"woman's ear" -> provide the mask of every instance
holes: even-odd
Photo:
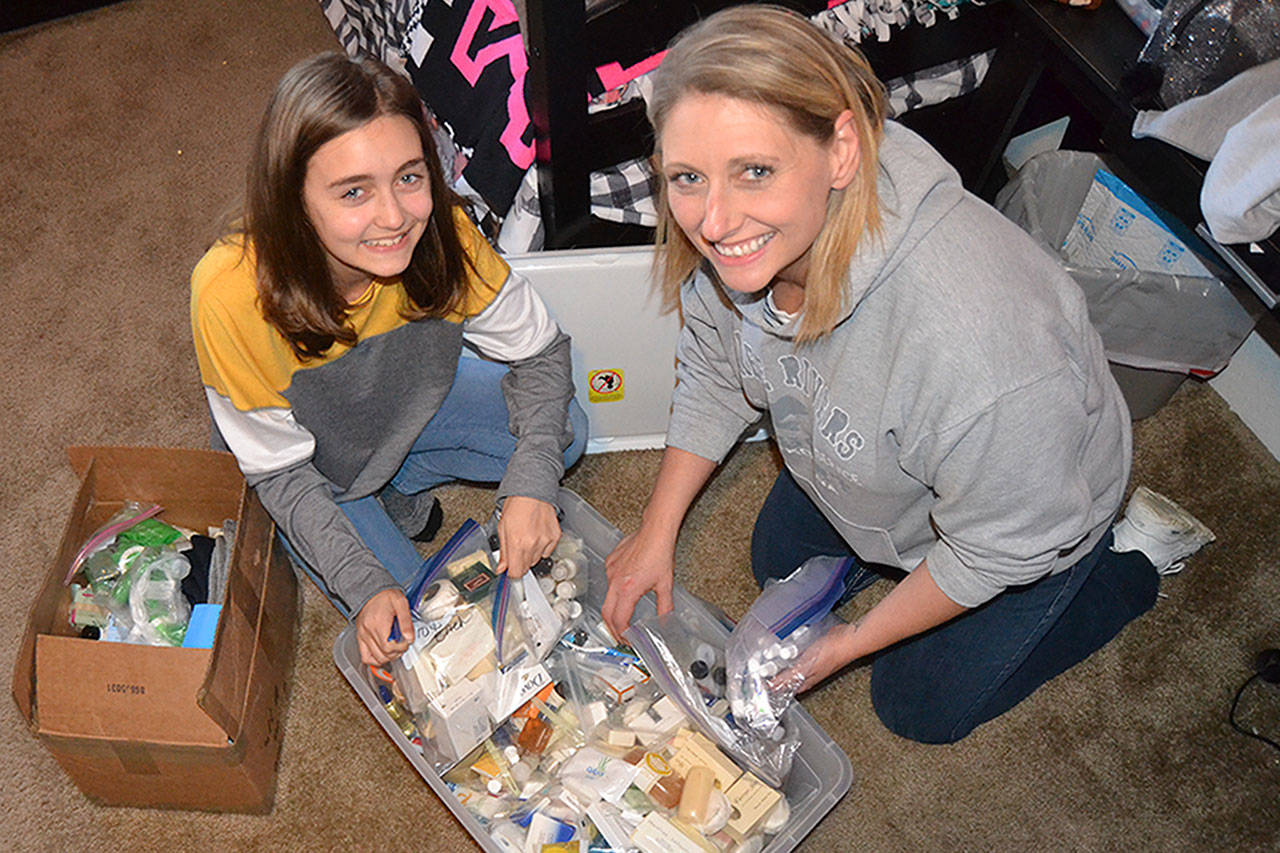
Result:
[[[831,188],[838,190],[846,188],[855,178],[860,161],[860,144],[853,118],[852,112],[846,109],[837,116],[834,123],[834,130],[830,146],[832,174]]]

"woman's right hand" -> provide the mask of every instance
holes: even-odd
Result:
[[[675,535],[642,525],[640,530],[624,538],[605,560],[609,585],[602,613],[605,623],[618,640],[630,623],[636,604],[643,595],[653,589],[657,598],[657,612],[662,615],[673,609],[674,559]]]

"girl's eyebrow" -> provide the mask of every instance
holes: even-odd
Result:
[[[342,186],[372,181],[374,176],[366,174],[357,174],[337,179],[329,184],[329,188],[336,188]],[[401,165],[396,171],[397,174],[414,167],[425,165],[425,157],[419,157],[410,160]]]

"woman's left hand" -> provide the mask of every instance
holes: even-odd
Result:
[[[771,680],[771,684],[788,685],[798,684],[797,693],[803,692],[815,686],[854,660],[857,656],[854,650],[853,636],[857,629],[857,624],[841,624],[833,627],[822,637],[809,646],[798,658],[794,665]]]
[[[538,560],[551,554],[562,535],[555,507],[548,503],[534,498],[519,496],[510,496],[505,500],[498,524],[500,547],[499,572],[507,571],[513,578],[521,576]]]

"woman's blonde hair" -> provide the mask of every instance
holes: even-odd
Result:
[[[648,101],[648,117],[656,132],[655,165],[660,163],[663,125],[672,108],[688,93],[723,95],[769,107],[788,122],[792,129],[825,144],[832,139],[837,118],[846,110],[851,111],[861,158],[849,187],[829,193],[825,223],[814,243],[805,286],[804,312],[796,338],[800,342],[812,341],[831,331],[844,315],[848,266],[863,237],[879,235],[880,221],[876,189],[878,154],[886,108],[885,90],[860,52],[839,43],[800,15],[778,6],[750,4],[727,8],[684,30],[672,43],[655,77],[653,92]],[[659,181],[659,217],[654,273],[668,308],[678,305],[680,288],[702,261],[702,256],[674,220],[668,206],[666,181]]]
[[[305,209],[303,190],[309,158],[324,144],[381,116],[402,116],[412,124],[422,145],[434,207],[401,280],[407,299],[400,312],[409,320],[447,315],[467,288],[471,263],[457,234],[453,211],[463,202],[447,186],[419,97],[409,82],[378,61],[367,58],[352,59],[339,52],[328,52],[303,60],[288,71],[277,86],[261,121],[248,174],[244,215],[237,228],[256,252],[260,304],[265,318],[282,333],[300,359],[322,356],[335,342],[354,346],[357,335],[348,323],[349,305],[334,285],[327,256]]]

